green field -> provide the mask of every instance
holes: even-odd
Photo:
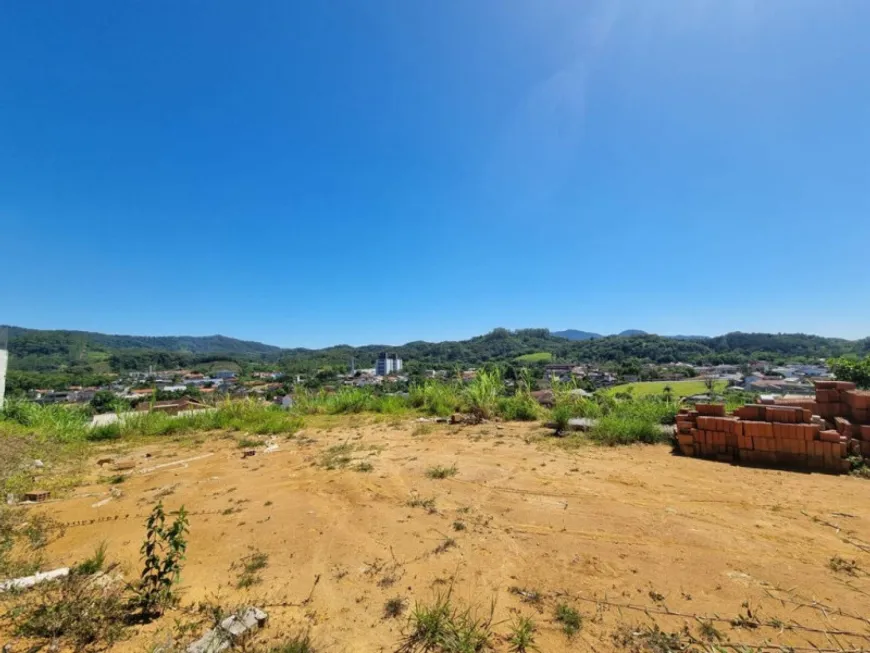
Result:
[[[688,396],[707,393],[703,380],[695,380],[675,381],[665,381],[643,382],[624,384],[608,388],[606,392],[611,395],[620,392],[625,392],[631,389],[635,397],[639,397],[658,394],[662,394],[666,386],[670,387],[675,397]],[[722,392],[728,384],[724,381],[715,381],[716,392]]]
[[[527,363],[548,362],[552,360],[554,354],[547,352],[538,352],[519,356],[515,358],[515,361],[519,363]]]

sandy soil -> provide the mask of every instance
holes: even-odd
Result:
[[[189,553],[183,575],[183,603],[213,600],[230,607],[248,603],[263,606],[271,616],[265,638],[308,628],[320,651],[392,651],[397,649],[408,620],[384,618],[384,601],[398,595],[410,603],[429,600],[452,585],[454,598],[479,606],[483,615],[495,600],[496,633],[505,634],[513,614],[530,615],[536,620],[541,651],[614,650],[613,633],[622,625],[657,624],[671,632],[686,626],[697,637],[700,624],[692,615],[722,618],[713,625],[730,641],[859,650],[870,647],[870,622],[836,613],[870,616],[870,484],[861,479],[745,468],[672,456],[667,446],[562,449],[537,425],[512,424],[469,427],[370,422],[357,418],[310,426],[295,439],[277,438],[278,450],[243,459],[236,440],[212,436],[198,442],[148,444],[113,454],[137,464],[124,483],[112,487],[106,480],[117,473],[92,465],[90,484],[41,508],[68,527],[47,553],[57,567],[86,558],[102,539],[130,577],[135,577],[146,515],[159,495],[170,510],[184,505],[192,514]],[[238,590],[238,561],[256,551],[269,555],[259,583]],[[584,616],[583,630],[570,642],[552,616],[558,602],[573,604]],[[160,624],[136,632],[117,648],[140,651],[161,636],[154,629],[171,627],[169,616]],[[727,622],[740,616],[800,625],[801,629],[734,627]],[[330,447],[346,443],[353,448],[351,463],[326,470]],[[437,465],[458,467],[454,478],[428,479],[426,469]],[[834,556],[858,563],[852,574],[830,568]],[[530,604],[510,588],[540,592],[542,601]],[[434,511],[408,505],[414,497],[434,500]],[[356,471],[359,461],[370,462],[373,471]],[[866,632],[864,639],[830,631]],[[616,608],[601,601],[649,609]],[[456,546],[436,551],[450,537]],[[798,604],[824,603],[826,611]],[[111,487],[121,489],[121,498],[111,498]]]

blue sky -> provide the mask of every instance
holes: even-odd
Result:
[[[9,0],[0,5],[0,220],[5,278],[0,287],[0,324],[138,334],[223,334],[292,347],[466,338],[499,326],[571,328],[608,333],[636,327],[658,333],[718,334],[732,330],[801,331],[848,337],[870,336],[870,3],[863,0],[670,0],[659,2],[444,0],[343,2],[101,1],[76,2]]]

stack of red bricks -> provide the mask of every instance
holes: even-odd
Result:
[[[838,381],[817,381],[816,385],[816,400],[819,415],[833,424],[837,432],[846,439],[849,445],[850,454],[870,457],[870,391],[857,390],[854,383]]]
[[[856,426],[844,417],[835,416],[832,424],[813,414],[810,409],[796,406],[750,404],[735,410],[733,415],[727,416],[723,404],[698,404],[693,411],[683,410],[677,417],[677,436],[679,447],[684,455],[713,458],[721,461],[823,470],[837,473],[848,470],[850,466],[846,458],[852,455],[870,455],[870,427]],[[854,386],[835,385],[819,389],[827,391],[819,395],[826,398],[825,403],[837,403],[837,411],[870,411],[870,392],[855,391]],[[828,393],[829,388],[836,390],[836,396]],[[820,382],[828,385],[840,382]]]

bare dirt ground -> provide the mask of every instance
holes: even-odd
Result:
[[[423,603],[452,586],[453,596],[487,613],[495,600],[496,633],[507,633],[509,620],[518,613],[535,618],[540,651],[613,650],[622,647],[612,636],[624,626],[658,625],[668,633],[687,627],[694,638],[720,636],[729,642],[845,650],[870,650],[870,482],[853,478],[746,468],[673,456],[667,446],[562,448],[538,425],[512,424],[463,427],[345,418],[311,425],[293,439],[275,438],[278,450],[243,459],[236,440],[207,435],[196,442],[147,444],[114,452],[117,459],[137,461],[124,483],[109,486],[110,471],[92,465],[88,484],[40,509],[68,526],[46,554],[56,567],[85,559],[103,539],[130,579],[135,577],[145,517],[159,496],[172,511],[183,505],[191,512],[189,550],[182,580],[184,606],[210,600],[228,607],[249,604],[263,606],[271,617],[264,637],[275,638],[292,631],[309,630],[319,651],[393,651],[399,648],[407,619],[384,617],[384,603],[393,596]],[[117,649],[141,651],[160,639],[183,611],[137,631]],[[581,633],[569,640],[553,617],[560,602],[575,606],[584,617]],[[261,580],[239,590],[239,561],[257,551],[269,556],[267,566],[253,575]],[[456,465],[455,477],[427,478],[428,467]],[[707,629],[693,615],[714,619]],[[496,650],[509,650],[505,642],[497,641]]]

